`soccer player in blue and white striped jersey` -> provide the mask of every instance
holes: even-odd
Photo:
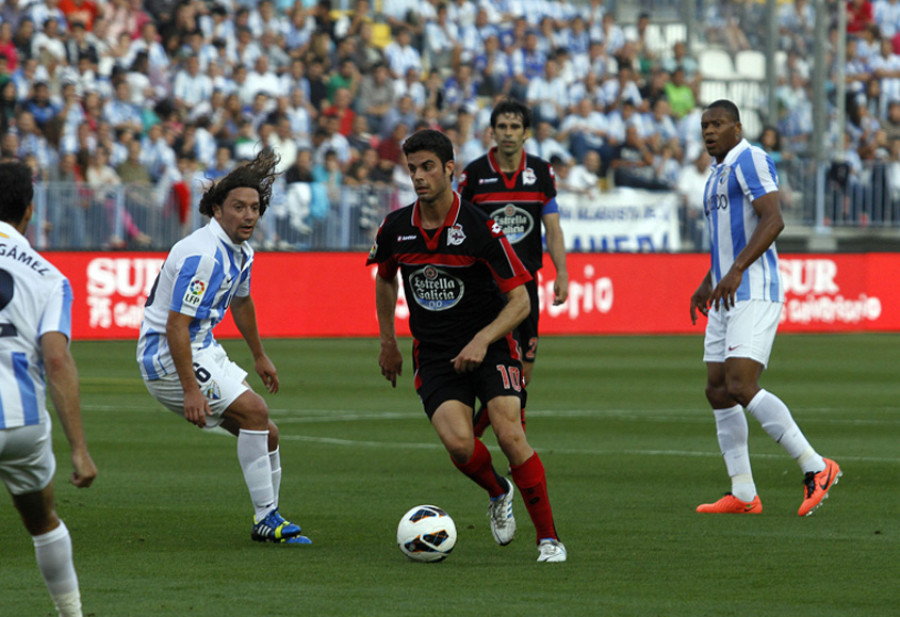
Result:
[[[279,391],[277,370],[266,354],[258,331],[254,304],[250,294],[251,269],[255,252],[247,242],[270,200],[278,157],[271,149],[263,149],[251,163],[239,166],[210,186],[200,200],[200,213],[210,217],[210,223],[173,245],[147,300],[137,348],[137,359],[146,387],[161,404],[201,428],[220,426],[237,437],[237,454],[255,511],[251,536],[253,540],[292,544],[310,544],[297,525],[283,519],[277,510],[281,473],[278,429],[270,418],[265,400],[253,391],[245,379],[247,372],[231,361],[212,333],[230,307],[234,322],[254,356],[254,367],[270,394]]]
[[[88,451],[82,429],[77,368],[70,352],[72,290],[65,276],[32,248],[24,235],[33,213],[33,188],[29,166],[15,162],[0,162],[0,290],[0,478],[8,490],[28,532],[32,536],[37,563],[60,617],[78,617],[82,615],[80,592],[72,555],[72,541],[68,530],[55,511],[53,481],[56,465],[51,442],[51,419],[46,407],[46,394],[49,393],[71,449],[73,469],[70,480],[78,488],[89,487],[98,473]]]
[[[762,513],[762,505],[752,476],[748,447],[748,426],[744,409],[756,418],[765,431],[797,461],[804,474],[804,497],[798,513],[802,517],[813,513],[842,474],[837,463],[818,454],[804,436],[781,399],[757,385],[762,372],[766,368],[784,303],[784,290],[780,275],[775,240],[784,227],[778,199],[778,185],[774,162],[762,149],[751,145],[743,138],[738,108],[729,100],[711,102],[701,116],[701,130],[706,149],[715,162],[704,190],[704,206],[712,253],[711,266],[690,301],[691,320],[696,323],[698,312],[708,318],[703,353],[708,372],[706,395],[714,411],[719,443],[732,484],[732,491],[716,502],[698,506],[698,513]]]

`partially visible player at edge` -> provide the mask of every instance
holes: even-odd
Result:
[[[71,449],[72,474],[69,481],[79,489],[90,486],[98,473],[88,451],[82,427],[77,367],[70,353],[72,290],[68,280],[31,247],[24,235],[33,213],[33,188],[30,167],[16,162],[0,162],[0,248],[0,378],[0,476],[33,542],[37,563],[59,615],[63,617],[82,617],[82,607],[77,574],[74,567],[71,536],[55,510],[53,478],[56,466],[51,437],[51,419],[46,407],[47,388]]]
[[[257,326],[255,308],[250,292],[251,274],[254,252],[248,241],[269,203],[278,157],[269,149],[262,150],[252,162],[242,165],[208,187],[201,199],[199,209],[211,222],[173,245],[147,300],[137,348],[137,359],[144,382],[150,393],[163,405],[202,429],[220,426],[237,437],[237,455],[255,512],[251,533],[252,540],[289,544],[310,544],[298,525],[285,520],[278,512],[281,470],[278,429],[270,418],[265,400],[245,381],[246,372],[230,360],[213,336],[213,328],[221,321],[230,305],[234,322],[254,356],[254,368],[270,394],[280,389],[276,368],[265,353]]]
[[[516,524],[513,512],[514,485],[519,489],[536,530],[540,562],[565,562],[567,553],[556,532],[542,462],[527,441],[520,419],[522,384],[519,348],[511,332],[529,312],[529,299],[524,283],[531,278],[504,236],[501,227],[451,189],[455,164],[452,143],[444,134],[433,130],[418,130],[402,145],[418,201],[387,216],[382,223],[367,262],[378,264],[375,287],[381,346],[379,362],[383,376],[394,386],[403,366],[395,331],[395,312],[399,289],[397,270],[402,277],[410,313],[410,328],[414,336],[413,353],[415,385],[425,411],[456,467],[488,492],[491,529],[496,542],[504,546],[513,540]],[[495,471],[489,449],[473,434],[473,414],[476,397],[485,405],[497,440],[511,467],[512,483]]]
[[[718,439],[732,485],[731,491],[716,502],[698,506],[698,513],[762,513],[762,505],[752,476],[748,447],[748,426],[744,409],[757,419],[765,431],[797,461],[803,472],[804,495],[798,514],[803,517],[813,513],[842,474],[836,462],[818,455],[804,436],[786,405],[778,397],[757,385],[768,362],[785,298],[774,241],[785,226],[779,207],[777,178],[773,160],[762,150],[743,139],[738,108],[729,100],[717,100],[707,107],[701,117],[702,135],[708,152],[715,161],[703,193],[711,250],[711,266],[690,300],[691,320],[696,324],[698,312],[708,318],[704,346],[704,360],[707,364],[706,395],[714,411]]]
[[[555,176],[551,165],[539,157],[527,153],[523,148],[531,126],[531,115],[527,106],[514,99],[504,99],[493,108],[490,120],[496,146],[468,165],[460,176],[459,187],[461,198],[475,204],[500,224],[532,278],[526,285],[531,303],[530,313],[517,327],[517,337],[523,348],[523,374],[526,386],[530,383],[539,342],[539,311],[538,272],[543,264],[542,224],[546,237],[547,249],[556,270],[553,305],[563,304],[568,296],[568,276],[563,232],[560,226]],[[480,436],[488,424],[482,408],[476,416],[476,434]],[[527,396],[524,392],[521,419],[524,426]]]

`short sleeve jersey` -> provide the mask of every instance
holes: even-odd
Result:
[[[773,160],[764,150],[742,139],[726,156],[721,164],[713,164],[704,191],[704,204],[711,249],[711,266],[712,284],[714,288],[732,266],[735,259],[747,244],[760,220],[751,203],[766,194],[778,191],[777,176]],[[763,255],[750,265],[744,274],[736,295],[737,300],[761,299],[776,302],[784,302],[784,288],[781,280],[776,246],[773,242]]]
[[[538,157],[524,152],[518,169],[510,177],[501,170],[495,156],[496,146],[486,154],[468,164],[459,179],[459,188],[462,199],[473,203],[498,222],[526,268],[533,274],[543,266],[542,215],[558,211],[555,199],[557,193],[555,176],[549,163]]]
[[[196,352],[216,343],[212,329],[223,319],[234,296],[247,297],[250,293],[251,270],[254,252],[248,243],[234,244],[216,220],[212,219],[209,224],[197,230],[173,246],[163,265],[146,303],[138,341],[137,358],[143,379],[154,380],[176,372],[166,337],[166,326],[170,310],[193,317],[189,329],[192,351]]]
[[[378,275],[390,281],[400,270],[410,314],[410,328],[415,339],[435,350],[459,350],[481,329],[495,319],[505,304],[503,294],[531,279],[498,225],[472,205],[462,200],[454,192],[454,202],[443,225],[438,230],[426,230],[421,227],[418,202],[389,214],[381,224],[366,264],[379,265]]]
[[[71,311],[73,296],[70,283],[62,273],[33,250],[28,241],[11,225],[0,221],[0,430],[40,424],[48,420],[45,378],[40,340],[43,335],[52,332],[59,332],[71,339]]]

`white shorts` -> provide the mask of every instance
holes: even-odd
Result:
[[[208,402],[213,415],[207,416],[205,428],[210,429],[220,425],[225,411],[239,396],[250,388],[244,381],[248,373],[229,359],[224,349],[216,344],[195,353],[193,357],[194,372],[201,390]],[[184,393],[177,373],[173,373],[154,380],[144,380],[145,385],[150,393],[163,405],[184,418]]]
[[[0,477],[11,494],[16,495],[27,494],[43,490],[52,481],[56,468],[56,461],[52,450],[51,423],[48,421],[35,425],[0,430]]]
[[[704,343],[704,362],[723,363],[728,358],[736,357],[752,359],[766,367],[768,362],[782,311],[783,303],[759,300],[738,301],[735,306],[728,310],[710,308]]]

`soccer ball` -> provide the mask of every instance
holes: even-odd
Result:
[[[457,538],[457,532],[455,524],[451,517],[442,509],[433,505],[420,505],[412,508],[404,514],[399,523],[397,530],[397,541],[401,552],[413,561],[424,562],[436,562],[445,559],[454,548]]]

